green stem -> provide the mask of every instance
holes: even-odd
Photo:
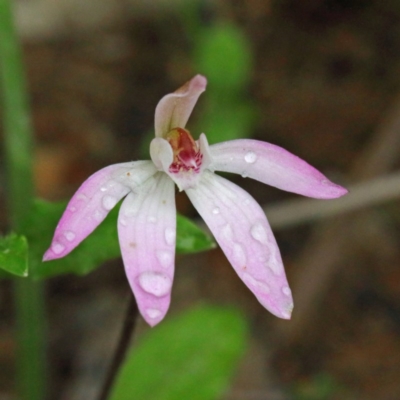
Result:
[[[4,132],[5,152],[8,181],[8,203],[10,219],[13,230],[22,231],[33,200],[33,181],[32,166],[33,142],[27,91],[20,46],[14,27],[11,0],[0,0],[0,63]],[[44,314],[43,288],[41,284],[27,279],[17,279],[14,287],[17,324],[18,353],[17,358],[17,386],[19,393],[18,398],[22,400],[43,400],[45,396],[45,369]]]

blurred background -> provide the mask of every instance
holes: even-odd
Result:
[[[68,199],[88,175],[112,163],[148,158],[148,144],[152,134],[156,102],[199,72],[210,80],[188,125],[195,138],[204,131],[211,143],[247,136],[280,145],[312,164],[337,183],[353,188],[358,200],[350,207],[338,202],[334,212],[314,209],[300,221],[295,218],[305,208],[301,198],[241,177],[229,177],[250,192],[271,214],[271,219],[293,293],[295,305],[292,321],[280,321],[266,311],[241,282],[220,250],[178,257],[171,309],[167,318],[199,302],[236,306],[247,316],[251,333],[248,347],[224,400],[349,399],[400,399],[400,210],[392,180],[400,160],[400,3],[396,1],[360,0],[205,0],[16,0],[15,13],[24,48],[36,139],[35,172],[37,195],[48,200]],[[110,262],[83,278],[69,275],[47,281],[47,303],[51,372],[51,399],[84,400],[94,399],[118,336],[130,293],[120,259]],[[0,281],[0,400],[14,400],[12,368],[15,350],[11,288],[8,281]],[[177,195],[178,210],[189,217],[199,218],[184,194]],[[5,221],[4,181],[0,184],[1,221]],[[140,319],[137,336],[149,329]],[[367,199],[380,197],[372,203]]]

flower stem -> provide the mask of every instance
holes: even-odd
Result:
[[[13,230],[21,233],[33,200],[33,181],[32,166],[33,142],[27,91],[20,46],[14,27],[11,0],[0,0],[0,86],[2,93],[2,102],[7,180],[8,206],[11,226]],[[15,304],[16,309],[18,350],[17,355],[17,377],[18,399],[23,400],[43,400],[45,396],[45,366],[44,313],[43,288],[39,282],[33,282],[28,278],[15,280],[14,290]]]
[[[131,296],[129,302],[124,323],[116,349],[99,397],[98,400],[106,400],[108,399],[117,374],[124,360],[131,341],[132,336],[135,328],[138,314],[138,308],[134,296]]]

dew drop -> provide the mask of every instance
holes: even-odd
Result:
[[[102,203],[103,207],[107,210],[111,210],[117,203],[118,201],[115,197],[107,195],[103,197]]]
[[[157,222],[157,218],[153,216],[149,216],[147,220],[149,220],[147,221],[151,223],[155,223]]]
[[[291,291],[289,287],[287,286],[283,286],[282,289],[283,294],[287,296],[290,296],[291,295]]]
[[[230,241],[233,239],[233,232],[232,228],[230,224],[226,224],[221,230],[221,234],[225,240]]]
[[[264,245],[268,244],[268,236],[266,231],[262,224],[263,223],[258,222],[252,226],[250,232],[252,237],[257,241]]]
[[[64,237],[68,240],[66,241],[72,242],[74,240],[76,236],[74,232],[70,231],[66,231],[65,233],[64,231]]]
[[[241,174],[242,178],[247,178],[248,176],[249,175],[245,172]]]
[[[271,254],[267,267],[271,269],[273,273],[277,276],[281,275],[283,271],[283,266],[278,253],[277,247],[275,244],[274,246],[270,246]]]
[[[246,263],[246,256],[245,251],[241,245],[237,243],[234,243],[233,246],[232,258],[234,259],[235,263],[236,263],[240,266],[244,266]]]
[[[85,194],[81,193],[77,195],[76,198],[77,200],[81,200],[86,201],[88,200],[88,198]]]
[[[159,318],[162,314],[162,313],[159,309],[151,308],[147,308],[145,312],[149,318],[154,319]]]
[[[246,283],[253,288],[265,294],[269,294],[270,292],[270,288],[267,284],[256,279],[249,274],[250,273],[245,272],[242,277],[243,277],[244,282]]]
[[[166,228],[164,232],[164,237],[167,244],[171,246],[175,244],[176,232],[174,229],[170,228]]]
[[[127,226],[127,221],[125,219],[121,218],[120,217],[119,221],[122,226]]]
[[[97,221],[101,221],[103,218],[103,214],[100,210],[96,210],[93,215],[93,218]]]
[[[250,152],[246,153],[246,154],[244,158],[246,162],[252,164],[250,163],[254,163],[257,159],[257,155],[253,152]]]
[[[173,255],[169,252],[164,250],[160,250],[156,252],[156,256],[161,265],[165,268],[168,268],[172,266],[173,262]]]
[[[107,188],[106,187],[102,187],[99,189],[103,192],[107,191]]]
[[[139,277],[139,285],[144,291],[157,297],[161,297],[167,295],[170,291],[172,284],[171,279],[166,275],[161,273],[151,272],[143,272]]]
[[[138,209],[136,205],[134,206],[126,207],[124,210],[124,215],[128,218],[134,217],[138,213]]]
[[[76,207],[72,206],[68,209],[72,212],[75,212],[76,211]]]
[[[55,254],[59,255],[60,254],[65,250],[65,246],[63,244],[59,243],[54,243],[51,248],[52,248],[52,250]]]
[[[213,214],[216,215],[220,213],[220,209],[217,207],[215,207],[212,211]]]

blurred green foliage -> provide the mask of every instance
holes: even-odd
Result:
[[[12,233],[8,235],[0,238],[0,268],[9,273],[17,276],[24,277],[28,275],[28,246],[26,238],[16,234]]]
[[[341,397],[340,393],[344,395],[344,392],[342,392],[343,387],[335,380],[333,376],[325,372],[321,372],[304,381],[297,382],[291,390],[294,400],[328,400],[334,398],[347,398],[347,396]]]
[[[199,306],[165,322],[149,331],[143,336],[137,345],[132,348],[120,373],[112,392],[110,400],[129,400],[133,399],[148,400],[216,400],[226,389],[246,348],[247,328],[246,320],[236,310],[209,306]]]

